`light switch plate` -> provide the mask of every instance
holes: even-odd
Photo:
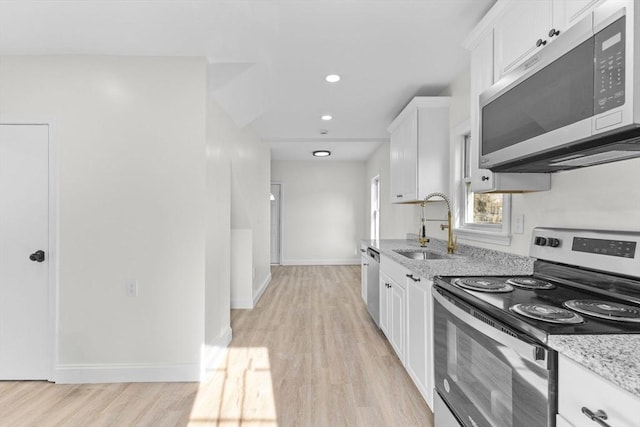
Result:
[[[137,297],[138,295],[138,281],[135,279],[126,279],[125,282],[125,289],[127,297]]]
[[[512,227],[512,233],[515,234],[523,234],[524,232],[524,217],[523,213],[518,215],[514,215]]]

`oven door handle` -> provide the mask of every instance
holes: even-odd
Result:
[[[464,323],[486,336],[514,351],[522,357],[535,363],[543,367],[548,370],[552,370],[552,362],[549,356],[549,350],[543,346],[536,343],[522,336],[514,337],[512,331],[506,332],[501,328],[501,324],[482,314],[476,310],[483,320],[463,310],[450,301],[435,288],[432,288],[435,301],[441,304],[449,313],[457,318]],[[494,323],[492,325],[486,322]]]

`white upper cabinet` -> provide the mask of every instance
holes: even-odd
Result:
[[[494,44],[495,76],[495,82],[519,65],[536,52],[555,40],[557,36],[591,12],[596,5],[603,2],[602,0],[510,0],[508,1],[499,1],[494,7],[497,11],[493,25],[495,37]]]
[[[403,202],[415,199],[417,192],[417,177],[418,169],[417,165],[418,123],[418,109],[412,111],[404,117],[402,121],[398,122],[397,126],[391,134],[390,151],[391,198],[392,203]]]
[[[548,33],[553,25],[551,0],[520,0],[508,4],[502,14],[494,24],[495,62],[495,80],[500,79],[505,74],[512,70],[535,51],[547,43]]]
[[[497,173],[479,167],[480,133],[480,122],[479,95],[494,83],[493,28],[489,29],[474,39],[471,47],[470,94],[471,104],[470,113],[471,131],[470,154],[471,161],[470,168],[471,188],[473,192],[501,192],[540,191],[550,189],[551,178],[549,174]]]
[[[403,110],[390,125],[388,129],[391,135],[390,150],[390,171],[391,203],[405,203],[421,200],[428,194],[432,192],[446,192],[449,185],[449,145],[448,138],[450,97],[415,97]]]
[[[555,0],[553,3],[553,7],[554,27],[561,32],[572,26],[583,18],[593,10],[596,6],[605,0]]]
[[[504,75],[518,66],[532,55],[553,41],[564,31],[582,19],[604,0],[499,0],[473,31],[464,43],[465,47],[471,51],[470,82],[471,112],[471,143],[470,147],[471,165],[471,189],[475,192],[506,192],[539,191],[550,189],[551,181],[550,174],[516,173],[494,173],[488,170],[479,168],[478,161],[480,154],[480,118],[479,95]]]

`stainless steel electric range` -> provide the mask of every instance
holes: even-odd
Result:
[[[557,407],[557,353],[547,346],[549,335],[640,334],[640,232],[629,232],[544,228],[536,228],[532,234],[530,254],[535,259],[533,275],[509,277],[436,277],[434,281],[434,347],[436,394],[436,426],[490,427],[499,426],[554,426]]]

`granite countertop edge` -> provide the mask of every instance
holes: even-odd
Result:
[[[383,240],[361,240],[363,244],[378,250],[382,254],[408,269],[414,274],[432,280],[434,276],[441,276],[502,275],[527,275],[533,272],[533,258],[511,254],[504,252],[467,245],[459,244],[455,254],[444,259],[424,260],[414,260],[399,254],[393,250],[405,251],[410,250],[425,250],[447,255],[447,246],[445,240],[433,239],[424,247],[420,247],[417,240],[407,239],[385,239]]]
[[[383,255],[402,265],[416,275],[432,280],[436,276],[528,275],[533,273],[534,258],[478,247],[460,244],[455,256],[442,260],[413,260],[398,254],[393,250],[427,250],[446,255],[446,242],[438,239],[431,239],[426,248],[421,248],[415,239],[384,239],[382,240],[362,240],[361,244],[376,249]],[[637,397],[640,396],[640,335],[562,335],[550,336],[548,346]]]
[[[623,389],[633,394],[636,398],[640,398],[640,351],[640,334],[632,334],[626,335],[555,335],[549,337],[548,345],[556,351],[590,370]]]

